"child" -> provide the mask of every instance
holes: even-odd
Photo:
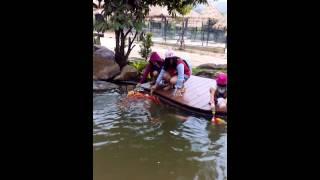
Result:
[[[216,112],[227,112],[227,74],[221,72],[219,73],[218,74],[216,80],[216,86],[210,88],[210,102],[213,114],[214,115],[215,115]],[[214,118],[216,116],[212,117]]]
[[[187,81],[191,75],[191,70],[187,62],[181,58],[176,56],[174,56],[173,52],[170,51],[166,53],[166,58],[162,69],[156,81],[155,85],[151,87],[151,94],[160,86],[166,86],[163,90],[168,90],[174,87],[177,89],[175,95],[179,94],[181,96],[185,89],[184,90],[184,85],[185,81]],[[167,82],[168,84],[164,83]]]
[[[150,74],[151,78],[152,78],[151,85],[155,84],[155,81],[161,70],[164,63],[164,61],[159,55],[157,52],[152,52],[150,58],[149,63],[146,68],[145,67],[144,73],[141,79],[137,85],[136,86],[136,87],[140,87],[142,83],[144,83],[148,75]]]

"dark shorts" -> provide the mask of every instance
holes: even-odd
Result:
[[[153,71],[157,71],[159,74],[161,70],[162,69],[156,66],[154,66],[153,69]]]

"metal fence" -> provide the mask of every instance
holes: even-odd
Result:
[[[175,43],[180,44],[182,40],[185,45],[209,46],[213,44],[222,43],[226,43],[226,29],[221,29],[213,28],[216,22],[209,18],[167,18],[169,17],[163,18],[150,18],[146,20],[145,25],[143,29],[144,32],[151,32],[153,35],[153,41],[160,41],[168,43]]]

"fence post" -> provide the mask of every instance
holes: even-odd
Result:
[[[204,26],[202,21],[201,33],[201,37],[202,45],[203,47],[204,37]]]
[[[206,44],[208,47],[208,43],[210,34],[209,29],[210,24],[210,20],[209,18],[207,25],[207,40]]]
[[[166,43],[166,39],[167,27],[167,21],[166,17],[164,18],[165,20],[164,33],[165,41]]]

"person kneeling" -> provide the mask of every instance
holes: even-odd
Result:
[[[227,112],[227,75],[224,73],[220,73],[217,75],[216,82],[216,86],[210,88],[210,103],[213,114],[214,116],[216,112]]]
[[[152,85],[156,83],[155,82],[159,74],[164,63],[164,61],[159,55],[157,52],[152,52],[150,56],[149,64],[147,65],[145,69],[142,77],[138,84],[137,83],[136,87],[140,87],[142,83],[144,83],[148,75],[150,74],[150,76],[152,79],[150,84]]]
[[[191,70],[189,68],[188,64],[182,59],[178,57],[174,56],[170,57],[167,57],[165,60],[164,65],[156,81],[155,85],[151,87],[151,93],[152,93],[157,89],[160,87],[165,87],[164,90],[168,90],[174,88],[178,89],[177,90],[175,94],[176,95],[182,96],[182,93],[185,91],[184,84],[189,78],[191,74]]]

